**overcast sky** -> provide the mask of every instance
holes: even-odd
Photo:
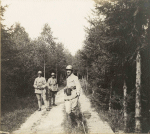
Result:
[[[73,55],[74,55],[76,51],[82,47],[85,36],[84,26],[88,26],[89,25],[86,20],[85,17],[86,17],[91,14],[91,9],[95,8],[94,7],[94,3],[93,0],[2,0],[2,5],[9,5],[4,15],[4,20],[5,18],[4,24],[9,27],[15,23],[15,22],[19,22],[26,30],[26,31],[32,39],[33,39],[39,36],[41,31],[44,24],[47,23],[49,24],[52,30],[53,34],[53,36],[58,38],[58,42],[62,42],[69,50]]]

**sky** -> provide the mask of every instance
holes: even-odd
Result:
[[[48,23],[53,33],[53,36],[57,38],[56,42],[62,42],[67,49],[74,55],[78,49],[81,49],[85,38],[85,35],[84,26],[90,26],[85,18],[91,15],[91,9],[94,9],[94,1],[92,0],[2,0],[2,6],[6,5],[6,4],[10,6],[6,9],[4,16],[4,20],[5,19],[3,23],[8,27],[9,27],[17,22],[18,22],[24,27],[26,31],[29,35],[31,39],[37,38],[40,34],[45,23]]]

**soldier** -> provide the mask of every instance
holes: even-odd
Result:
[[[51,78],[48,79],[48,84],[47,82],[48,86],[48,92],[49,96],[48,94],[49,98],[49,108],[51,105],[51,97],[53,100],[53,105],[56,106],[55,101],[55,97],[57,93],[58,89],[57,79],[55,77],[55,73],[51,73]]]
[[[64,96],[65,106],[67,117],[68,118],[70,118],[72,122],[72,124],[75,120],[76,114],[75,114],[77,109],[78,101],[80,94],[81,86],[77,76],[76,77],[73,73],[73,69],[71,65],[69,65],[66,67],[67,75],[67,85],[64,89]]]
[[[40,71],[38,71],[38,77],[35,79],[34,84],[35,85],[33,85],[35,89],[35,93],[38,100],[38,104],[39,108],[38,111],[41,111],[42,102],[42,98],[43,98],[45,106],[47,105],[46,100],[46,91],[45,86],[46,88],[46,82],[45,78],[41,76],[42,74],[42,72]]]

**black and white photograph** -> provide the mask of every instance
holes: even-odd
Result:
[[[1,90],[0,97],[1,101],[0,110],[0,134],[94,134],[149,133],[150,134],[150,0],[0,0],[1,9],[0,13],[1,27],[0,33],[1,39]]]

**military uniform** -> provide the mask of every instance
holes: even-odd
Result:
[[[51,96],[53,99],[53,104],[55,104],[55,96],[58,90],[58,88],[57,79],[55,78],[49,78],[47,83],[48,85],[48,92],[49,104],[49,108],[51,104]]]
[[[41,95],[43,99],[45,104],[46,104],[46,88],[45,90],[46,85],[46,81],[44,77],[37,77],[34,82],[34,85],[33,85],[35,89],[35,93],[37,94],[41,94]]]
[[[37,77],[34,82],[34,85],[33,85],[35,89],[35,93],[40,94],[42,94],[45,89],[46,85],[46,81],[44,77]]]
[[[48,81],[48,88],[52,90],[50,91],[57,91],[58,89],[57,82],[56,78],[49,78]]]
[[[72,73],[67,79],[67,84],[66,88],[70,88],[72,89],[71,94],[72,95],[67,96],[66,92],[64,95],[64,99],[65,103],[66,113],[68,113],[68,114],[75,111],[76,107],[77,107],[78,99],[78,95],[80,94],[81,86],[77,76],[76,76]]]

